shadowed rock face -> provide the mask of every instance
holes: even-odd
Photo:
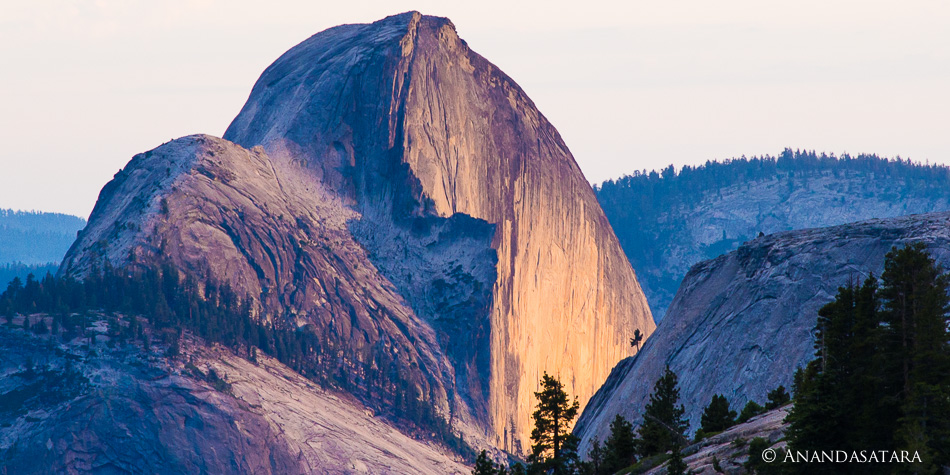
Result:
[[[202,136],[184,138],[137,157],[103,190],[88,226],[68,254],[61,271],[83,273],[98,254],[118,265],[164,255],[192,275],[225,280],[259,299],[266,314],[313,326],[347,348],[388,352],[441,411],[463,426],[480,427],[494,444],[516,452],[526,451],[533,397],[542,371],[557,374],[583,406],[618,360],[633,353],[628,341],[636,328],[649,335],[655,326],[634,274],[592,192],[560,136],[510,78],[467,47],[448,20],[408,12],[367,25],[345,25],[321,32],[287,52],[264,72],[223,140]]]
[[[819,308],[833,300],[838,288],[852,281],[861,282],[871,273],[881,276],[885,254],[894,246],[901,247],[916,240],[924,242],[932,256],[945,267],[950,263],[950,213],[934,213],[775,234],[752,240],[727,255],[695,265],[686,276],[668,312],[638,356],[620,362],[586,408],[574,429],[582,438],[582,454],[586,452],[594,436],[604,441],[609,432],[609,423],[617,413],[636,423],[666,365],[680,376],[680,394],[693,430],[699,427],[701,412],[715,394],[724,394],[737,412],[750,400],[766,403],[768,392],[781,384],[790,389],[795,369],[813,359],[813,332]]]

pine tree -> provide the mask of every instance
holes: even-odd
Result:
[[[639,429],[640,446],[638,450],[641,456],[645,457],[666,452],[672,448],[674,441],[685,441],[685,433],[688,427],[688,421],[684,418],[685,408],[681,405],[677,406],[679,399],[678,376],[667,366],[663,376],[655,383],[654,390],[645,409],[643,422]]]
[[[498,467],[488,456],[486,451],[482,450],[476,459],[475,466],[471,473],[474,475],[495,475],[499,473]]]
[[[620,415],[616,414],[614,421],[610,425],[611,431],[605,445],[605,457],[604,464],[605,468],[608,473],[613,473],[626,467],[636,462],[636,448],[635,435],[633,429],[632,424]]]
[[[607,454],[606,449],[601,446],[599,439],[595,438],[591,443],[591,447],[587,454],[588,461],[582,463],[580,472],[584,475],[599,475],[612,474],[616,470],[610,470],[606,462]]]
[[[754,401],[749,400],[743,408],[738,417],[736,423],[744,423],[748,421],[752,418],[761,414],[765,412],[765,408],[760,405]]]
[[[533,443],[529,471],[537,473],[552,469],[557,474],[568,473],[572,464],[576,459],[577,438],[570,433],[570,425],[578,413],[579,403],[576,397],[571,402],[559,379],[549,376],[545,371],[541,380],[541,391],[533,393],[538,400],[538,407],[532,415],[535,425],[530,437]]]
[[[783,468],[782,463],[774,463],[766,462],[762,456],[763,452],[772,445],[769,441],[761,437],[755,437],[749,443],[748,459],[744,465],[748,473],[761,475],[781,473]]]
[[[671,447],[671,456],[667,464],[667,475],[686,475],[688,467],[683,459],[682,448],[682,441],[678,438],[674,438]]]
[[[734,425],[737,415],[735,411],[730,410],[728,400],[724,395],[713,395],[711,402],[705,409],[701,417],[701,431],[706,434],[720,432]]]
[[[643,339],[643,335],[638,328],[634,333],[634,337],[630,338],[630,343],[631,347],[636,346],[638,354],[640,350],[640,345]]]
[[[950,462],[950,352],[947,315],[950,303],[947,293],[950,282],[927,254],[922,244],[913,244],[900,249],[894,248],[887,254],[879,291],[877,280],[871,275],[860,288],[850,284],[839,289],[834,301],[821,309],[815,334],[816,359],[795,376],[794,405],[787,420],[790,424],[787,434],[792,450],[820,450],[832,446],[846,450],[893,450],[897,448],[918,452],[932,468]],[[810,473],[831,473],[843,467],[809,466]],[[888,472],[893,468],[863,467],[859,469]],[[907,469],[917,471],[928,468],[918,465]]]
[[[784,386],[785,385],[781,385],[767,394],[768,402],[765,406],[765,410],[772,410],[783,406],[788,403],[791,399]]]
[[[886,370],[891,382],[890,387],[899,390],[902,397],[896,437],[899,446],[912,450],[920,450],[922,458],[929,458],[938,464],[950,464],[950,401],[947,396],[950,392],[950,335],[947,328],[950,303],[947,293],[950,281],[937,267],[920,242],[898,249],[894,248],[886,257],[880,295],[884,303],[882,319],[886,324],[883,328],[884,355],[891,364]]]
[[[815,359],[806,366],[800,381],[796,381],[795,405],[786,419],[790,424],[787,430],[790,448],[796,450],[820,451],[846,443],[846,425],[844,421],[844,405],[842,399],[843,364],[848,357],[847,344],[854,312],[856,288],[851,282],[848,286],[840,288],[835,300],[820,309],[815,331]],[[809,464],[808,470],[817,473],[834,473],[836,467],[826,464]]]

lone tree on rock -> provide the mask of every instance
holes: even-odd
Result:
[[[550,469],[557,474],[569,473],[572,465],[577,458],[576,449],[578,438],[570,433],[570,425],[578,413],[579,403],[576,397],[571,402],[560,380],[550,376],[545,372],[541,380],[541,391],[533,393],[538,400],[538,406],[532,416],[535,426],[529,438],[533,441],[529,473],[543,473]]]
[[[639,329],[636,329],[634,333],[634,337],[630,339],[630,343],[631,347],[636,346],[637,350],[638,354],[640,350],[640,343],[641,343],[643,339],[643,335],[640,331]]]

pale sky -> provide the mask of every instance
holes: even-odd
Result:
[[[336,24],[367,22],[408,10],[449,17],[468,44],[515,79],[561,133],[591,183],[637,171],[744,155],[778,154],[784,147],[908,157],[921,162],[950,163],[950,7],[946,1],[729,1],[463,1],[271,1],[267,2],[196,0],[132,1],[2,0],[0,14],[0,208],[33,209],[88,215],[102,186],[134,155],[174,138],[198,132],[220,136],[242,106],[260,72],[286,50],[313,34]]]

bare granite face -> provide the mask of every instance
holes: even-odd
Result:
[[[885,255],[894,246],[901,247],[917,240],[925,243],[932,256],[943,266],[950,264],[950,213],[944,212],[868,221],[832,227],[779,233],[757,238],[726,255],[694,265],[685,278],[667,314],[639,354],[620,362],[583,412],[574,430],[582,438],[581,449],[585,454],[594,436],[604,441],[609,431],[609,423],[617,413],[636,423],[666,365],[678,374],[681,398],[694,431],[699,426],[701,413],[714,394],[724,394],[737,412],[750,400],[765,404],[768,392],[781,384],[790,389],[794,371],[814,358],[813,332],[819,308],[833,300],[838,288],[852,281],[860,283],[871,273],[880,277]]]
[[[222,138],[188,136],[136,157],[103,190],[88,225],[66,257],[60,272],[81,274],[103,255],[115,265],[150,262],[162,256],[190,275],[226,281],[260,301],[262,315],[314,326],[327,338],[356,352],[385,352],[409,374],[413,383],[477,446],[479,439],[517,453],[526,452],[534,392],[543,371],[557,375],[584,405],[618,361],[634,353],[628,342],[636,328],[649,336],[655,325],[635,275],[590,188],[562,139],[513,80],[466,46],[448,20],[409,12],[366,25],[344,25],[321,32],[288,51],[262,74],[244,107]]]
[[[635,277],[588,184],[556,130],[510,77],[469,49],[448,20],[410,12],[369,25],[352,25],[326,30],[293,48],[264,71],[244,108],[225,133],[225,138],[247,147],[262,145],[270,155],[304,163],[325,187],[353,205],[362,214],[353,231],[415,310],[430,319],[439,317],[415,297],[418,285],[399,276],[416,270],[419,262],[438,262],[445,251],[414,245],[412,241],[430,239],[412,227],[420,219],[468,217],[487,223],[493,229],[489,245],[496,262],[493,274],[479,274],[477,262],[466,268],[491,293],[468,313],[490,322],[486,340],[476,339],[475,360],[466,354],[466,377],[468,398],[492,428],[500,446],[516,451],[525,450],[533,395],[543,371],[558,375],[584,404],[606,377],[612,363],[633,353],[627,341],[637,327],[648,335],[654,330],[650,312]],[[404,236],[396,239],[374,239],[366,230]],[[470,333],[449,334],[448,341],[471,342]]]

